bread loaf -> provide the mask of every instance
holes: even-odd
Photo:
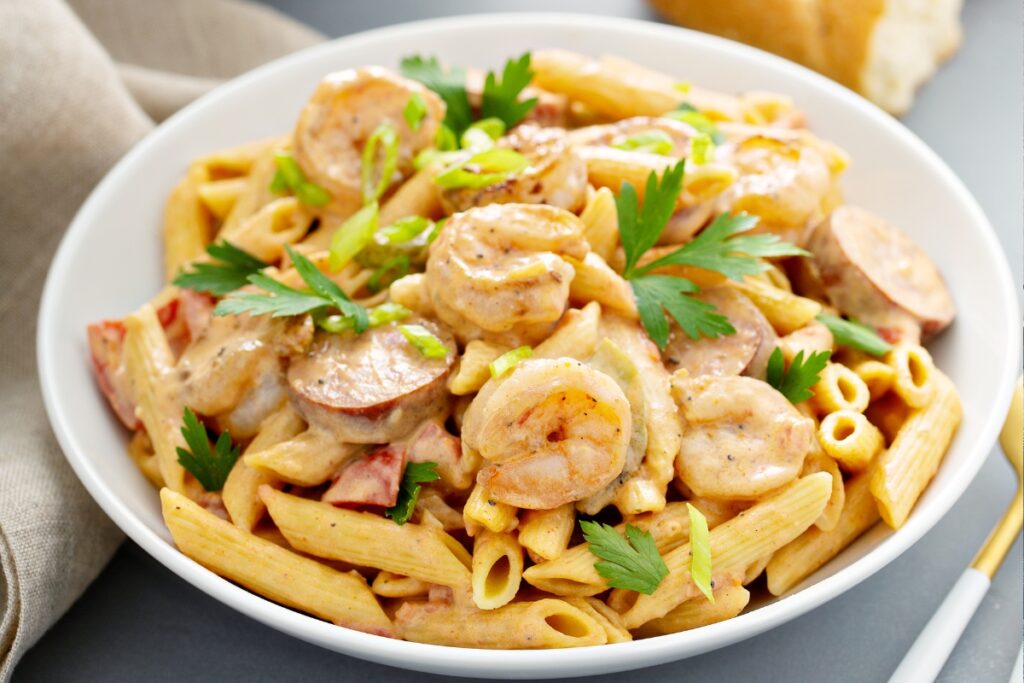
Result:
[[[933,75],[938,65],[954,53],[961,41],[959,16],[962,0],[650,0],[651,4],[667,18],[684,26],[734,39],[780,55],[816,70],[858,92],[893,114],[901,114],[909,108],[917,88]]]

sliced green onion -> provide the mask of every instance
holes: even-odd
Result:
[[[689,93],[692,88],[692,84],[688,81],[681,81],[674,84],[674,89],[679,92],[685,94]]]
[[[697,164],[705,164],[714,156],[715,146],[708,134],[701,133],[693,139],[691,148],[690,159]]]
[[[397,220],[390,225],[380,229],[379,234],[383,236],[387,242],[394,244],[407,242],[417,237],[432,225],[432,221],[422,216],[412,215]]]
[[[419,93],[414,93],[409,98],[403,111],[403,116],[410,129],[414,131],[419,129],[427,112],[426,104],[422,97]]]
[[[405,307],[395,303],[388,302],[368,310],[368,324],[371,329],[388,323],[404,319],[410,316],[412,312]],[[326,316],[315,318],[315,324],[325,331],[333,333],[341,333],[355,329],[355,321],[354,317],[334,314]]]
[[[468,129],[477,129],[486,133],[492,140],[496,140],[502,136],[507,130],[505,122],[501,119],[496,117],[488,117],[475,122]]]
[[[405,276],[409,272],[411,265],[411,260],[409,254],[399,254],[381,265],[378,269],[374,271],[368,279],[366,285],[368,290],[372,293],[376,293],[385,287],[390,285],[393,281]],[[383,282],[385,276],[390,276],[386,282]]]
[[[363,198],[365,204],[380,198],[391,184],[397,167],[398,147],[398,136],[393,126],[387,122],[383,122],[378,126],[367,140],[363,150],[361,175]],[[373,179],[378,156],[378,145],[382,148],[383,158],[380,164],[380,172],[376,183]]]
[[[435,146],[440,151],[453,151],[458,149],[458,141],[453,130],[445,124],[441,124],[435,136]]]
[[[512,175],[529,167],[529,159],[508,148],[495,148],[475,154],[463,162],[444,171],[435,178],[435,184],[444,189],[468,188],[475,189],[486,187],[506,180]]]
[[[297,187],[307,182],[306,176],[297,162],[292,155],[286,152],[277,152],[274,156],[274,162],[287,187],[293,190]]]
[[[436,359],[437,358],[443,358],[449,353],[449,349],[444,345],[442,341],[427,329],[421,325],[415,324],[402,325],[398,328],[409,343],[426,358]]]
[[[503,354],[489,364],[490,375],[494,378],[498,378],[511,370],[522,361],[532,356],[533,352],[531,346],[521,346],[521,347],[511,350]]]
[[[336,272],[347,264],[369,243],[377,229],[379,208],[376,201],[371,201],[343,223],[332,236],[329,254],[329,264],[332,271]]]
[[[405,319],[410,316],[412,312],[407,308],[399,304],[391,302],[387,302],[371,309],[368,313],[369,323],[370,327],[377,327],[392,322]]]
[[[684,102],[677,109],[662,115],[664,117],[673,119],[687,124],[695,128],[698,132],[707,134],[715,144],[721,144],[725,141],[725,137],[708,117],[695,109],[692,105]]]
[[[836,344],[860,350],[874,356],[883,356],[892,349],[892,345],[880,337],[875,329],[858,322],[822,313],[815,318],[827,327],[832,334]]]
[[[274,175],[269,186],[270,192],[277,194],[282,194],[286,192],[290,189],[283,172],[279,169],[277,169]]]
[[[491,149],[495,146],[494,140],[484,131],[478,128],[470,127],[462,134],[460,143],[462,148],[474,152],[479,152]]]
[[[711,557],[710,536],[706,518],[700,511],[689,503],[687,503],[690,521],[690,571],[693,582],[711,603],[715,602],[711,580]]]
[[[325,189],[307,180],[300,166],[291,154],[284,152],[277,152],[274,157],[277,170],[268,188],[275,193],[281,193],[290,189],[303,204],[316,207],[322,207],[330,202],[331,196]]]
[[[323,188],[312,183],[307,182],[300,185],[294,189],[295,196],[305,205],[316,207],[322,207],[328,204],[331,198],[330,194]]]
[[[647,152],[662,155],[667,155],[672,151],[674,144],[669,135],[663,131],[657,130],[650,130],[631,136],[620,142],[611,146],[628,151],[634,151]]]
[[[427,243],[428,245],[434,242],[439,235],[444,225],[448,221],[447,216],[435,222],[433,227],[430,232],[427,236]]]

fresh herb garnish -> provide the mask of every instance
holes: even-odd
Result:
[[[633,135],[628,137],[622,141],[611,145],[615,148],[629,151],[646,152],[661,155],[667,155],[672,151],[674,144],[672,140],[664,131],[656,130],[652,130]]]
[[[880,337],[874,328],[852,320],[848,320],[835,316],[822,313],[815,318],[830,330],[837,345],[845,346],[862,351],[874,356],[883,356],[894,347]]]
[[[715,150],[715,145],[707,133],[701,133],[693,139],[689,158],[696,164],[701,165],[706,163],[713,158]]]
[[[683,102],[674,110],[661,116],[673,119],[688,124],[700,133],[707,134],[716,145],[722,144],[726,138],[722,133],[707,116],[700,112],[694,107],[688,103]]]
[[[223,296],[246,285],[249,276],[270,265],[225,240],[206,246],[206,253],[215,260],[210,263],[198,262],[192,264],[190,271],[179,273],[173,280],[173,285],[219,296]]]
[[[414,512],[420,489],[420,484],[439,479],[439,475],[436,471],[437,463],[431,462],[416,463],[410,462],[406,466],[402,479],[396,504],[392,507],[385,509],[384,514],[398,524],[403,525],[408,522]]]
[[[483,90],[481,112],[484,118],[494,117],[504,122],[506,128],[510,128],[520,122],[538,103],[537,97],[519,102],[519,95],[532,79],[534,74],[530,68],[531,54],[527,52],[517,58],[511,58],[506,61],[500,80],[494,72],[488,72]]]
[[[797,353],[787,371],[781,350],[777,347],[772,353],[768,362],[766,376],[766,382],[775,388],[787,398],[793,404],[809,399],[815,395],[809,390],[820,380],[820,374],[828,362],[831,356],[831,351],[823,351],[810,354],[806,359],[802,350]]]
[[[450,351],[439,338],[422,325],[416,324],[399,325],[399,330],[410,344],[423,356],[431,359],[444,358]]]
[[[336,272],[345,266],[361,251],[370,243],[378,225],[379,210],[377,201],[372,201],[346,220],[335,232],[332,236],[329,251],[329,265],[332,271]]]
[[[500,183],[529,166],[529,160],[514,150],[496,147],[476,154],[438,174],[435,178],[435,184],[444,189],[466,188],[477,189]]]
[[[668,569],[650,533],[630,524],[625,525],[625,538],[610,525],[582,519],[580,525],[591,553],[600,560],[594,566],[610,587],[632,590],[649,595],[655,591],[660,583],[668,574]]]
[[[401,59],[400,69],[403,76],[420,82],[438,94],[446,103],[447,111],[443,126],[439,129],[437,147],[441,150],[456,149],[456,144],[473,122],[472,112],[465,86],[466,77],[464,68],[453,66],[444,68],[436,58],[414,55]],[[519,101],[519,95],[532,79],[533,73],[530,68],[531,54],[527,52],[517,58],[507,60],[500,76],[493,72],[487,74],[482,95],[481,114],[483,119],[493,118],[502,121],[507,129],[520,122],[538,102],[536,98]]]
[[[361,185],[364,204],[375,201],[381,197],[392,183],[397,166],[398,154],[398,135],[394,127],[389,123],[385,121],[378,126],[367,140],[363,150],[361,168]],[[379,175],[374,181],[374,171],[377,164],[378,152],[378,146],[382,152]]]
[[[331,196],[325,189],[309,181],[299,165],[292,155],[286,152],[277,152],[274,157],[277,170],[270,184],[270,191],[277,193],[282,193],[290,190],[298,198],[301,203],[318,208],[324,206],[330,202]]]
[[[410,129],[414,131],[419,129],[427,112],[426,104],[422,96],[418,93],[413,93],[408,100],[406,105],[403,110],[403,117]]]
[[[409,309],[399,304],[391,302],[387,302],[368,310],[368,327],[373,328],[409,317],[412,313]],[[354,322],[353,318],[340,315],[327,315],[317,320],[317,325],[326,331],[334,333],[346,332],[354,329]]]
[[[189,407],[185,407],[181,432],[189,448],[176,447],[179,464],[194,476],[207,491],[220,491],[223,487],[227,477],[240,454],[240,447],[233,445],[229,432],[225,431],[219,434],[212,450],[206,428],[198,419],[195,414]]]
[[[693,339],[732,334],[736,332],[726,317],[715,312],[714,306],[689,296],[700,290],[694,283],[683,277],[652,274],[656,269],[671,265],[688,265],[718,272],[733,279],[765,271],[768,267],[760,258],[769,256],[806,255],[804,251],[779,240],[777,236],[769,234],[735,237],[756,225],[757,217],[722,214],[693,240],[670,253],[642,266],[638,266],[641,256],[655,245],[674,211],[682,188],[685,160],[665,170],[660,180],[654,171],[648,176],[641,210],[635,188],[625,181],[616,199],[620,237],[626,258],[623,275],[632,286],[642,324],[652,340],[663,350],[667,344],[669,327],[665,311],[674,318],[684,332]]]
[[[436,57],[425,58],[418,55],[404,57],[400,63],[400,70],[403,76],[419,82],[439,95],[446,103],[446,114],[443,125],[454,135],[453,141],[457,139],[472,121],[472,113],[467,92],[465,88],[466,75],[464,69],[457,67],[443,68]]]
[[[500,377],[517,366],[522,361],[533,356],[533,352],[531,346],[522,346],[504,353],[489,364],[489,370],[492,377],[495,378]]]
[[[361,333],[368,328],[367,312],[363,307],[351,301],[338,285],[321,273],[313,263],[287,245],[286,250],[296,270],[311,291],[301,291],[288,286],[261,273],[251,274],[247,281],[265,292],[238,292],[220,301],[214,310],[215,316],[246,314],[257,315],[269,315],[276,317],[300,315],[306,313],[321,315],[331,308],[337,309],[341,315],[353,319],[353,329]]]
[[[695,507],[688,502],[687,506],[690,522],[690,569],[691,577],[694,583],[711,603],[715,602],[711,577],[711,557],[710,536],[706,517]]]

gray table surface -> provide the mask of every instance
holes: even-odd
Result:
[[[129,540],[82,598],[25,657],[15,672],[15,681],[170,681],[189,680],[430,681],[441,677],[405,672],[328,652],[274,631],[235,612],[175,577]],[[884,681],[959,575],[1012,496],[1016,484],[1013,471],[995,451],[957,505],[924,539],[886,568],[851,591],[795,621],[753,639],[695,658],[649,669],[634,675],[649,681]],[[904,122],[938,152],[975,194],[997,231],[1011,263],[1017,288],[1021,293],[1024,184],[1021,143],[1024,138],[1022,70],[1021,0],[967,0],[963,15],[966,31],[964,48],[924,89]],[[271,4],[333,36],[420,18],[476,12],[518,10],[563,10],[655,19],[641,0],[533,0],[514,3],[491,0],[414,0],[347,3],[312,0],[268,0]],[[944,681],[1007,681],[1022,639],[1022,552],[1020,538],[940,677]],[[593,680],[618,680],[633,676],[622,674]]]

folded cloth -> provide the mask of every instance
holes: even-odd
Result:
[[[234,0],[55,0],[0,0],[0,210],[0,403],[0,681],[7,682],[19,657],[66,611],[107,562],[123,537],[82,488],[64,458],[49,427],[41,401],[34,352],[36,313],[47,268],[57,244],[77,208],[111,165],[163,118],[222,80],[279,56],[322,40],[322,36],[266,8]]]

